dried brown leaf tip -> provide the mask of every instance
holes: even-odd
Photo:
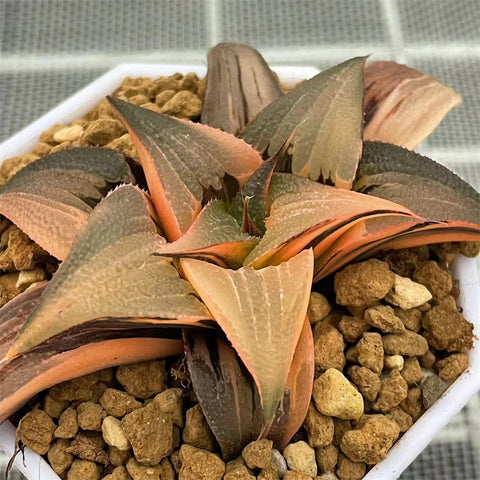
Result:
[[[365,141],[375,132],[399,133],[389,141],[411,146],[432,129],[457,98],[450,90],[420,73],[389,63],[364,67],[365,58],[354,58],[323,72],[283,95],[275,76],[257,51],[245,45],[221,44],[209,53],[206,96],[201,123],[176,119],[137,104],[146,98],[173,95],[190,78],[179,75],[147,87],[148,79],[130,79],[137,87],[130,103],[110,97],[110,104],[127,128],[140,164],[134,173],[146,181],[146,191],[139,189],[124,157],[113,150],[97,148],[65,149],[36,161],[12,177],[0,190],[0,211],[49,253],[64,261],[47,284],[24,292],[0,310],[0,422],[39,391],[62,381],[109,366],[161,357],[185,351],[194,391],[225,458],[237,456],[249,441],[266,436],[282,449],[302,425],[309,410],[311,417],[322,415],[309,408],[319,338],[342,338],[336,312],[317,322],[315,348],[307,312],[312,284],[348,264],[385,248],[403,248],[448,241],[480,241],[480,195],[456,175],[431,160],[394,144]],[[362,318],[351,317],[357,328],[355,339],[369,324]],[[362,135],[364,92],[368,127]],[[347,379],[339,372],[336,388],[347,386]]]

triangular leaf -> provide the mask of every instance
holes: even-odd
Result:
[[[274,418],[276,409],[283,395],[294,352],[302,329],[309,298],[313,268],[313,256],[311,251],[305,251],[281,265],[257,270],[247,267],[235,271],[224,269],[201,261],[186,259],[181,261],[183,272],[203,300],[254,378],[260,392],[266,425]]]
[[[152,255],[159,252],[165,240],[156,233],[156,226],[150,216],[149,200],[140,190],[132,186],[122,186],[106,197],[92,213],[86,226],[79,235],[69,255],[50,282],[37,307],[28,318],[23,329],[10,348],[5,360],[14,358],[68,329],[97,319],[120,318],[138,323],[141,317],[144,323],[154,323],[162,320],[180,325],[211,318],[205,307],[198,300],[189,284],[179,277],[175,268],[169,260]]]
[[[172,336],[172,331],[165,329],[161,331],[143,328],[136,330],[123,331],[116,328],[89,329],[82,326],[80,329],[70,329],[55,337],[38,348],[19,357],[8,363],[0,364],[0,424],[37,393],[58,383],[105,368],[126,363],[139,362],[181,353],[183,349],[182,341]],[[6,354],[15,337],[21,330],[26,318],[38,303],[46,286],[38,286],[24,292],[8,303],[0,311],[0,358]]]
[[[241,140],[219,130],[196,123],[183,121],[130,104],[114,98],[108,99],[125,124],[138,151],[158,216],[169,241],[174,241],[181,237],[193,223],[207,199],[206,192],[211,191],[219,195],[227,196],[228,182],[234,180],[241,187],[262,163],[258,153]]]
[[[21,170],[0,188],[0,213],[8,218],[44,249],[60,260],[65,259],[79,230],[84,226],[93,207],[116,184],[134,182],[134,178],[127,163],[121,154],[113,150],[102,148],[75,148],[61,151],[44,157],[30,164]]]
[[[451,88],[444,85],[434,78],[406,66],[390,61],[379,61],[366,64],[365,69],[365,107],[366,121],[364,133],[364,140],[378,140],[403,146],[412,150],[432,132],[451,109],[461,103],[461,97]]]
[[[160,253],[164,256],[189,257],[212,261],[222,266],[228,266],[232,268],[237,268],[241,266],[245,258],[258,242],[256,238],[242,233],[239,225],[235,219],[227,213],[224,202],[215,199],[205,207],[185,234],[175,242],[161,246]]]
[[[325,182],[332,182],[336,187],[351,188],[362,146],[363,104],[363,70],[365,57],[349,60],[317,75],[308,81],[304,82],[260,112],[254,122],[247,126],[241,136],[263,154],[265,151],[269,158],[281,152],[282,161],[287,164],[291,155],[291,169],[293,173]]]
[[[282,91],[278,79],[258,52],[250,46],[236,43],[222,43],[209,50],[208,57],[207,85],[201,120],[205,124],[236,135],[265,107],[282,95]]]

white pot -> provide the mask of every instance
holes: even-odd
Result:
[[[123,64],[110,71],[77,93],[0,145],[0,163],[6,158],[30,152],[37,143],[39,135],[55,123],[67,124],[89,112],[103,98],[118,88],[125,77],[129,76],[136,77],[143,76],[153,78],[178,72],[182,73],[195,72],[200,78],[206,74],[206,67],[202,65],[189,65]],[[480,390],[480,340],[475,338],[474,347],[470,354],[470,366],[441,397],[412,427],[390,451],[386,460],[375,466],[366,476],[364,480],[395,480],[421,452],[441,429],[456,415],[474,394]],[[474,324],[477,335],[480,331],[480,287],[475,260],[459,257],[454,266],[454,277],[459,281],[460,295],[458,303],[463,309],[464,316]],[[26,447],[24,460],[21,454],[17,456],[14,465],[30,480],[61,480],[43,459]],[[273,68],[285,84],[293,84],[317,74],[318,70],[312,67],[282,67]],[[15,442],[15,427],[7,420],[0,427],[0,448],[10,457],[13,453]]]

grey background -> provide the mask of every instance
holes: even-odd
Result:
[[[433,75],[456,89],[463,97],[464,104],[452,112],[421,148],[433,158],[444,163],[480,190],[480,0],[472,0],[190,0],[0,0],[0,141],[7,138],[65,98],[116,64],[126,62],[204,62],[207,48],[223,40],[247,42],[258,48],[270,62],[278,64],[312,65],[322,69],[356,55],[373,54],[373,59],[395,59]],[[480,397],[476,396],[403,475],[401,479],[472,480],[480,479]]]

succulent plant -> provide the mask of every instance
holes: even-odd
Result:
[[[53,153],[25,167],[0,189],[0,211],[62,264],[49,282],[26,291],[0,309],[0,422],[38,392],[61,381],[110,366],[185,352],[195,392],[226,459],[235,455],[251,440],[268,436],[282,449],[302,424],[310,401],[314,370],[312,333],[306,315],[312,284],[351,262],[385,249],[405,248],[434,242],[480,240],[480,194],[443,166],[404,147],[414,148],[460,100],[457,94],[434,79],[394,62],[365,63],[366,58],[354,58],[319,74],[286,93],[259,53],[245,45],[220,44],[209,52],[206,96],[200,124],[180,120],[109,97],[109,101],[127,128],[139,154],[148,191],[141,190],[125,156],[105,148],[77,148]]]

